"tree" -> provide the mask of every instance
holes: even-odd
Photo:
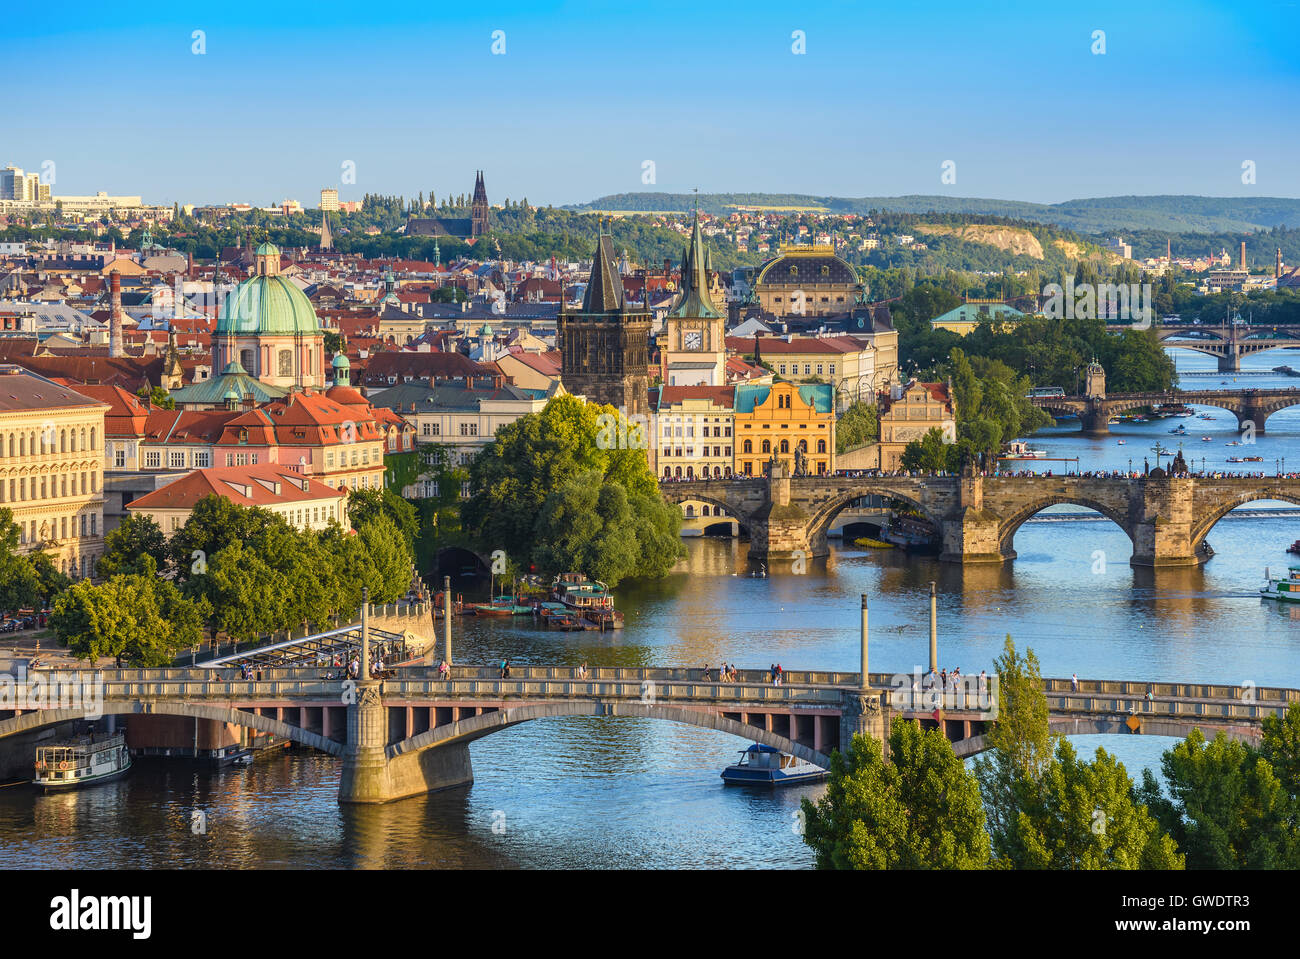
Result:
[[[1173,840],[1141,800],[1123,765],[1099,747],[1092,763],[1080,761],[1072,745],[1049,731],[1047,702],[1036,658],[1031,649],[1021,658],[1008,635],[1002,656],[996,661],[998,714],[986,739],[991,749],[974,763],[988,817],[995,866],[1006,868],[1063,869],[1183,869],[1184,861]]]
[[[462,521],[484,550],[503,549],[522,564],[532,562],[552,571],[576,568],[592,575],[596,565],[611,577],[609,585],[626,576],[663,576],[684,552],[677,535],[681,515],[661,499],[656,479],[650,473],[644,447],[649,438],[610,407],[584,403],[569,395],[552,398],[540,413],[527,415],[499,429],[495,438],[470,465],[472,496],[462,505]],[[612,553],[605,560],[579,542],[585,536],[603,536]],[[579,504],[601,509],[599,514],[581,516]],[[591,562],[592,567],[564,567],[566,561]]]
[[[371,602],[392,602],[405,595],[412,585],[413,571],[413,558],[410,547],[392,519],[387,514],[381,513],[359,525],[358,536],[381,580],[381,587],[371,592]]]
[[[204,623],[211,611],[205,600],[187,600],[172,583],[159,578],[150,558],[145,556],[140,573],[115,576],[100,585],[84,579],[63,592],[55,602],[49,623],[59,641],[77,657],[89,660],[92,666],[102,657],[120,657],[131,665],[156,666],[169,664],[178,652],[199,643]]]
[[[381,515],[387,516],[401,533],[409,548],[413,549],[419,533],[419,523],[415,506],[389,488],[381,489],[358,489],[350,491],[348,499],[348,514],[353,528],[359,530],[364,523]]]
[[[1300,838],[1297,834],[1295,798],[1275,773],[1272,764],[1260,752],[1219,732],[1208,744],[1200,729],[1196,729],[1183,741],[1163,755],[1161,764],[1168,790],[1167,798],[1149,771],[1145,773],[1141,795],[1185,854],[1190,869],[1241,869],[1296,868],[1300,863]],[[1282,746],[1281,731],[1275,724],[1269,750],[1275,753]]]
[[[115,575],[139,572],[143,567],[143,557],[151,558],[155,570],[164,568],[167,564],[168,554],[166,535],[153,517],[145,514],[129,514],[120,524],[105,536],[105,552],[98,563],[98,575],[107,578]]]
[[[848,407],[841,415],[836,425],[836,453],[841,454],[849,449],[873,442],[878,438],[879,432],[878,409],[874,406],[858,400]]]
[[[907,470],[940,471],[949,470],[949,446],[945,444],[942,431],[937,428],[931,428],[922,439],[909,442],[902,452],[900,459],[901,466]]]
[[[175,410],[175,400],[163,386],[155,386],[150,389],[143,386],[137,392],[138,397],[145,398],[155,406],[170,410]]]
[[[815,804],[805,798],[801,803],[805,819],[804,841],[814,849],[818,869],[981,869],[988,863],[989,843],[977,784],[939,730],[921,730],[909,721],[895,721],[890,732],[890,763],[884,760],[879,740],[855,734],[847,756],[833,751],[826,794]]]

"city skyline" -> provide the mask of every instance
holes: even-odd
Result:
[[[562,205],[625,192],[769,192],[851,197],[926,194],[1044,202],[1113,195],[1300,196],[1299,133],[1280,114],[1300,89],[1300,75],[1277,21],[1294,22],[1300,7],[1278,1],[1245,23],[1224,3],[1198,3],[1171,11],[1107,4],[1081,15],[1014,2],[996,18],[946,2],[925,14],[830,4],[814,17],[766,3],[717,11],[672,4],[626,10],[589,4],[505,5],[486,13],[426,10],[404,2],[367,10],[344,4],[282,4],[271,12],[240,2],[203,16],[165,10],[86,12],[57,22],[16,22],[1,43],[21,101],[40,105],[11,117],[0,159],[32,171],[54,162],[54,194],[142,194],[149,203],[315,202],[321,188],[336,187],[345,201],[369,194],[468,193],[468,170],[485,169],[492,198]],[[88,107],[86,75],[49,64],[96,64],[111,95]],[[1243,182],[1245,162],[1254,163],[1254,183]],[[355,164],[355,183],[342,180],[348,162]]]

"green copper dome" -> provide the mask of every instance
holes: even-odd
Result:
[[[243,281],[225,298],[220,311],[216,330],[216,334],[317,335],[322,332],[318,319],[310,302],[300,289],[287,278],[276,274],[260,274]]]
[[[281,251],[275,245],[268,242],[264,242],[256,249],[256,255],[280,255]]]

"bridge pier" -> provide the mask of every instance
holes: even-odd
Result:
[[[1268,414],[1260,405],[1246,403],[1241,406],[1240,410],[1236,411],[1239,432],[1247,431],[1248,424],[1256,435],[1265,433],[1265,424]]]
[[[1083,434],[1096,436],[1109,434],[1109,420],[1110,414],[1108,406],[1104,402],[1090,401],[1087,407],[1080,413],[1081,429]]]
[[[1148,567],[1185,567],[1199,565],[1202,561],[1193,545],[1193,501],[1195,481],[1189,478],[1173,478],[1162,476],[1148,476],[1142,482],[1140,492],[1140,518],[1134,523],[1132,532],[1133,550],[1129,565]]]
[[[1240,351],[1234,346],[1225,349],[1224,355],[1217,356],[1217,367],[1218,371],[1223,373],[1230,372],[1240,372],[1241,368]]]
[[[381,695],[382,682],[375,680],[365,680],[358,683],[356,701],[347,706],[347,742],[339,788],[339,801],[343,803],[370,804],[385,803],[443,789],[472,783],[473,777],[468,745],[450,744],[417,751],[389,758],[386,750],[388,735],[388,714]]]
[[[871,736],[883,744],[887,754],[890,717],[886,693],[866,690],[846,690],[843,695],[841,711],[839,751],[847,756],[853,735]]]
[[[940,531],[942,543],[941,561],[968,564],[1000,564],[1009,557],[1003,554],[1000,544],[1001,520],[997,515],[984,509],[984,478],[972,474],[960,476],[956,506],[952,513],[940,521]]]

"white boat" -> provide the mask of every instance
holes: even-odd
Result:
[[[1007,460],[1030,459],[1042,459],[1047,457],[1047,451],[1030,449],[1025,442],[1016,441],[1008,444],[1007,452],[1001,455],[999,459]]]
[[[108,782],[123,776],[130,769],[132,762],[123,734],[98,734],[90,733],[61,743],[37,748],[34,784],[48,792],[76,789]]]
[[[827,775],[826,770],[770,746],[754,744],[741,753],[740,761],[727,767],[721,774],[724,783],[740,785],[775,785],[819,781]]]
[[[1290,566],[1288,578],[1282,579],[1276,579],[1270,576],[1266,568],[1266,586],[1260,589],[1261,597],[1287,602],[1300,602],[1300,566]]]

